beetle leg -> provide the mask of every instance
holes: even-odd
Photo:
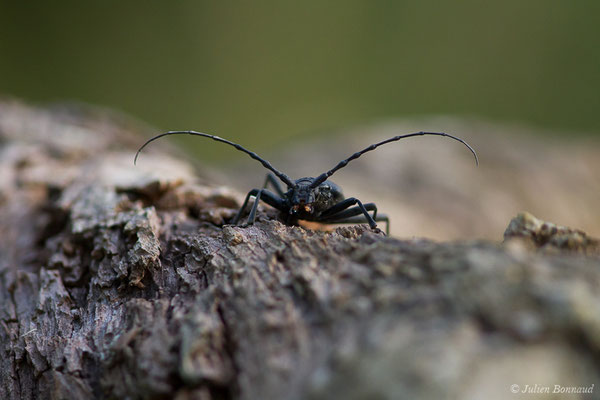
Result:
[[[324,222],[334,219],[342,219],[361,214],[362,213],[373,230],[377,225],[374,219],[376,216],[376,207],[374,203],[368,203],[370,209],[374,210],[374,217],[371,216],[361,201],[353,197],[341,201],[323,212],[319,217],[318,220]]]
[[[284,192],[279,182],[276,178],[274,174],[270,173],[267,173],[265,181],[263,185],[263,189],[267,188],[269,182],[277,194],[281,197],[285,196],[284,195]]]
[[[242,214],[246,208],[247,205],[250,197],[252,196],[256,196],[259,190],[257,189],[252,189],[247,195],[243,203],[243,204],[236,215],[232,221],[232,225],[237,225]]]
[[[345,210],[352,206],[356,205],[358,200],[354,198],[348,198],[339,202],[328,209],[327,209],[320,214],[319,219],[323,219],[328,218],[333,215]]]
[[[288,211],[285,205],[285,201],[271,192],[265,189],[252,189],[247,195],[245,200],[242,206],[232,221],[232,225],[237,225],[241,217],[247,206],[249,200],[251,196],[255,196],[255,200],[248,218],[247,224],[253,224],[255,219],[258,203],[262,200],[266,203],[282,212]]]
[[[336,220],[345,219],[363,214],[362,209],[358,206],[353,206],[338,212],[334,214],[323,216],[323,214],[319,217],[319,221],[329,221]],[[373,211],[372,216],[374,220],[378,220],[377,211],[377,206],[373,203],[364,204],[364,208],[368,211]]]
[[[261,189],[256,192],[254,203],[251,210],[247,220],[247,225],[252,225],[255,221],[256,212],[264,190],[265,191],[267,190],[265,189]]]

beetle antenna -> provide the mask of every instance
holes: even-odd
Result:
[[[333,168],[317,177],[310,186],[313,188],[318,186],[322,183],[338,170],[346,166],[351,161],[359,157],[365,153],[373,150],[382,145],[409,137],[430,135],[443,136],[456,140],[462,143],[471,151],[475,158],[476,165],[478,165],[478,156],[472,147],[462,139],[442,132],[418,132],[414,133],[397,136],[391,138],[372,145],[360,151],[355,153],[346,159],[341,161]]]
[[[158,135],[146,141],[137,151],[134,160],[134,164],[136,164],[137,159],[142,149],[152,142],[164,136],[185,134],[210,138],[216,141],[228,144],[247,154],[252,158],[258,161],[266,168],[270,170],[289,187],[294,186],[293,181],[285,174],[276,169],[266,160],[262,158],[255,153],[246,149],[240,145],[214,135],[193,131],[170,131]]]

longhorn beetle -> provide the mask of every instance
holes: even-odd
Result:
[[[409,137],[429,135],[448,137],[464,144],[473,155],[478,166],[478,158],[476,153],[470,145],[460,138],[445,133],[435,132],[418,132],[393,137],[378,143],[373,144],[341,161],[329,171],[323,173],[316,177],[306,177],[294,180],[275,168],[267,161],[253,152],[246,149],[240,145],[214,135],[193,131],[171,131],[157,135],[145,142],[138,150],[134,159],[134,165],[142,149],[152,142],[164,136],[185,134],[205,137],[230,145],[243,152],[259,162],[273,173],[268,173],[262,189],[253,189],[248,193],[242,206],[233,219],[232,224],[237,225],[248,204],[250,197],[256,197],[247,221],[248,225],[253,224],[255,220],[257,208],[260,200],[279,210],[286,224],[291,225],[297,224],[298,220],[303,220],[326,223],[356,223],[367,222],[372,229],[377,227],[376,221],[386,221],[386,233],[389,233],[389,221],[386,215],[378,215],[375,203],[368,203],[364,204],[358,199],[353,197],[344,198],[341,188],[327,179],[351,161],[358,158],[363,154],[373,150],[382,145]],[[287,191],[283,190],[276,177],[287,185]],[[273,186],[275,193],[267,190],[268,183]],[[373,211],[371,216],[368,211]]]

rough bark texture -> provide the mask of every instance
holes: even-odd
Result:
[[[202,183],[185,163],[149,150],[136,168],[131,162],[139,141],[127,123],[98,113],[32,109],[13,102],[0,103],[0,352],[0,399],[77,399],[100,398],[158,399],[445,399],[512,399],[511,385],[576,387],[593,393],[568,395],[568,399],[595,398],[600,390],[600,268],[598,242],[579,232],[542,223],[526,213],[514,220],[506,233],[505,245],[486,241],[438,243],[424,239],[396,240],[362,226],[343,227],[329,233],[282,225],[267,208],[263,208],[258,223],[251,227],[222,226],[234,213],[241,197],[230,190]]]

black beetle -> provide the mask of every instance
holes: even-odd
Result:
[[[170,131],[158,135],[150,139],[139,148],[134,159],[134,165],[142,149],[151,142],[165,136],[186,134],[210,138],[216,141],[228,144],[247,154],[272,172],[267,175],[263,188],[259,189],[253,189],[248,193],[242,206],[231,222],[236,225],[239,221],[248,204],[250,197],[256,197],[247,220],[247,224],[254,224],[257,208],[260,200],[279,210],[285,223],[291,225],[301,220],[335,224],[344,223],[356,223],[367,222],[373,230],[377,227],[376,221],[386,221],[386,233],[389,233],[389,221],[386,215],[378,215],[375,203],[363,203],[355,197],[344,198],[340,187],[327,179],[334,173],[365,153],[371,151],[384,144],[415,136],[433,135],[447,137],[458,141],[465,145],[473,154],[478,166],[478,158],[476,153],[470,145],[460,138],[442,132],[418,132],[393,137],[372,145],[339,162],[335,167],[316,177],[306,177],[294,180],[275,168],[265,159],[237,144],[214,135],[193,131]],[[276,177],[287,185],[287,191],[283,190]],[[275,194],[266,188],[269,183],[274,188]],[[373,211],[371,216],[368,211]]]

